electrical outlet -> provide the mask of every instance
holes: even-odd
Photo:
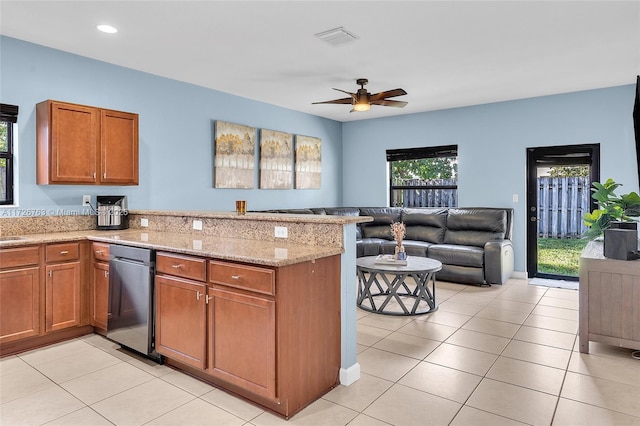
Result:
[[[203,228],[203,224],[201,220],[194,220],[193,223],[193,229],[196,230],[202,230]]]
[[[519,201],[519,197],[518,194],[513,194],[512,196],[512,200],[515,204],[516,203]]]
[[[143,227],[148,227],[149,225],[149,220],[146,218],[141,218],[140,226]]]
[[[83,195],[82,200],[82,206],[85,207],[91,207],[91,196],[89,195]]]
[[[275,229],[275,237],[278,238],[287,238],[288,236],[288,231],[287,227],[276,226]]]

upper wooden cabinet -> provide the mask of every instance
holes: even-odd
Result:
[[[138,114],[122,112],[56,101],[48,100],[36,105],[37,137],[37,184],[44,184],[137,185],[139,181],[138,162]]]

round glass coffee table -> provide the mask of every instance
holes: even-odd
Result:
[[[435,297],[435,273],[442,269],[441,262],[433,259],[411,256],[407,260],[407,265],[398,265],[383,263],[376,263],[377,256],[360,257],[356,261],[358,280],[358,287],[357,306],[364,310],[376,313],[401,316],[425,314],[437,310],[437,305]],[[431,289],[428,288],[431,282]]]

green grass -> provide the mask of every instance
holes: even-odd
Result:
[[[579,258],[582,251],[588,242],[586,239],[566,239],[538,238],[538,272],[543,273],[571,276],[578,276],[579,270]]]

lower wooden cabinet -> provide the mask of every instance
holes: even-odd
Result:
[[[90,288],[90,322],[97,332],[101,334],[106,334],[107,326],[110,315],[109,296],[109,244],[94,242],[91,245],[91,252],[90,257],[92,268]]]
[[[208,327],[208,374],[231,383],[258,395],[272,399],[276,399],[276,302],[265,297],[240,293],[236,291],[211,288],[208,291],[209,298]]]
[[[156,309],[156,351],[165,356],[203,370],[206,365],[206,284],[174,277],[158,275],[155,281]]]
[[[0,271],[0,344],[38,335],[40,331],[40,268],[36,266],[15,270]]]
[[[83,242],[75,241],[0,249],[0,354],[5,355],[15,353],[74,337],[91,332],[88,299],[89,289],[85,249],[87,245]]]
[[[93,262],[93,273],[91,307],[91,325],[99,329],[103,332],[106,332],[109,315],[109,264],[104,262]]]
[[[47,265],[46,270],[45,301],[45,330],[49,332],[80,325],[80,261],[63,263],[51,265]]]

